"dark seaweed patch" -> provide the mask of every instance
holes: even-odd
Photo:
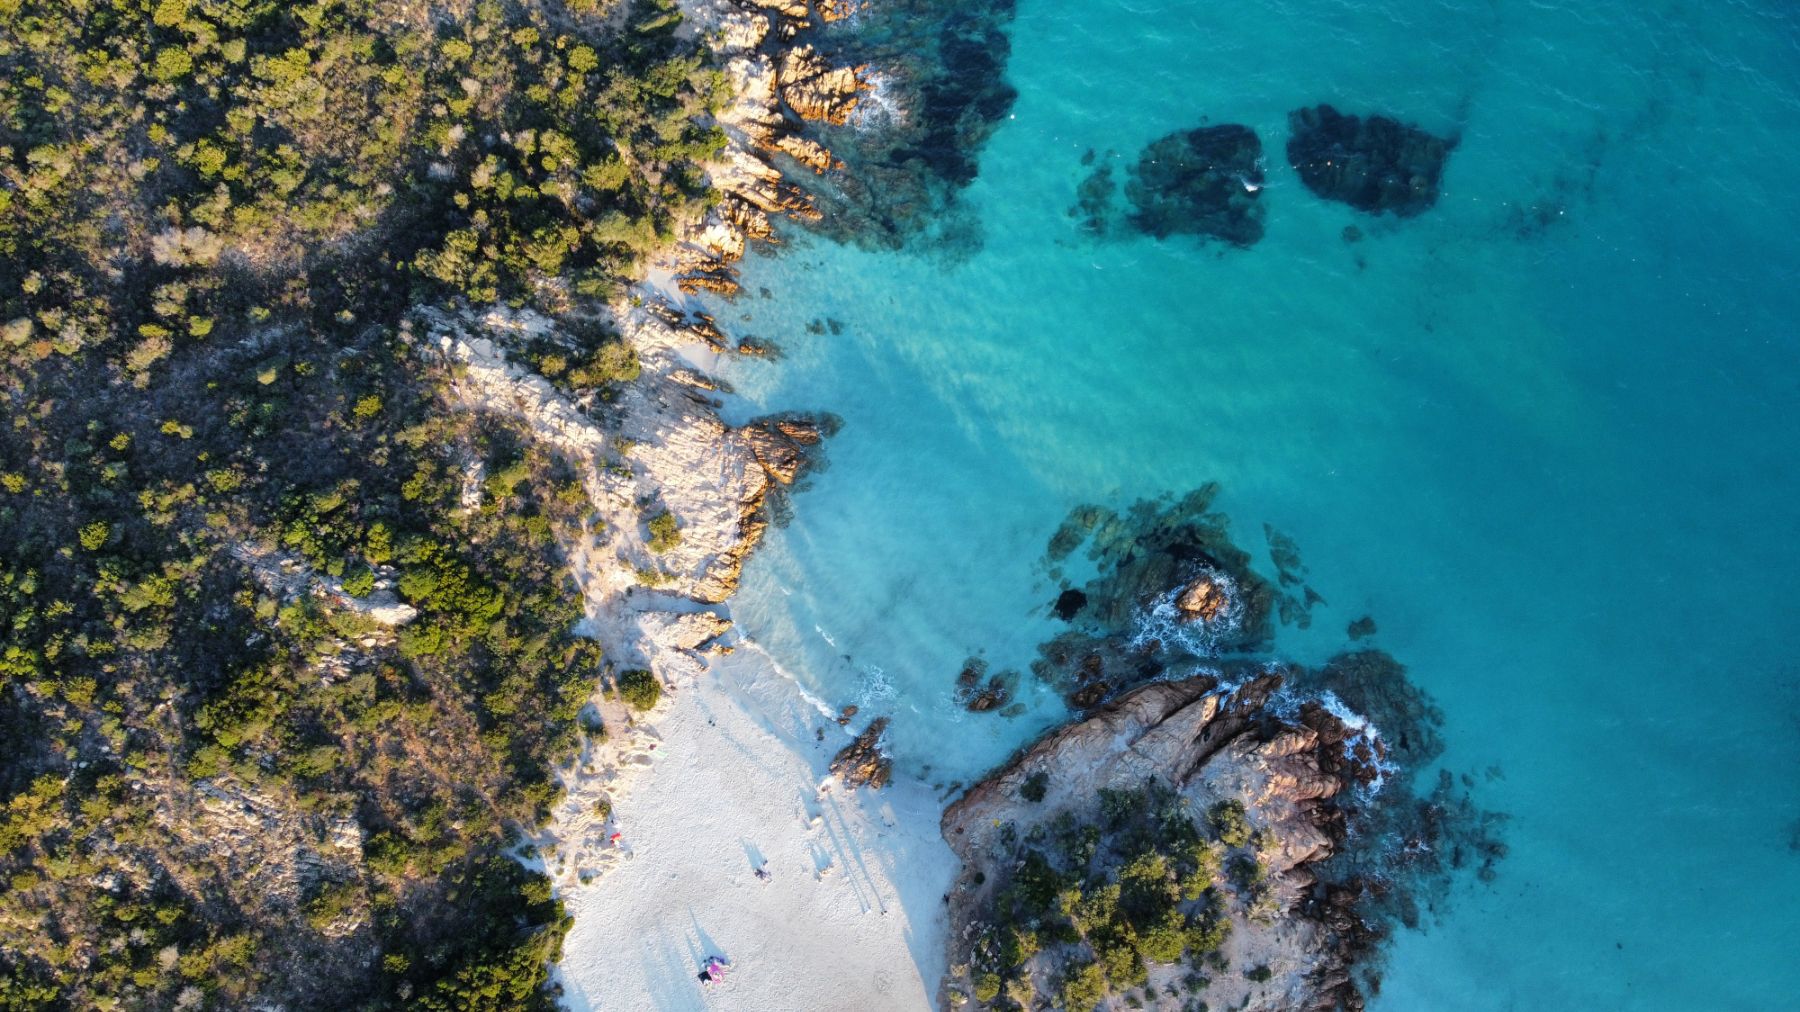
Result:
[[[943,25],[938,44],[938,72],[922,87],[920,106],[925,129],[918,142],[895,150],[891,160],[896,165],[914,158],[923,159],[938,177],[956,187],[969,185],[978,175],[977,151],[994,125],[1009,112],[1019,93],[1004,78],[1005,65],[1010,53],[1010,41],[994,21],[978,14],[968,13],[953,16]]]
[[[1011,45],[1005,30],[1014,12],[1014,0],[895,0],[870,7],[855,28],[827,29],[821,43],[836,64],[880,67],[880,97],[867,100],[864,109],[887,108],[893,114],[875,113],[865,129],[808,125],[846,166],[846,172],[797,180],[815,199],[823,216],[807,228],[836,240],[882,250],[911,249],[955,261],[981,248],[979,222],[961,206],[958,193],[978,176],[980,150],[1013,106],[1018,93],[1004,78]]]
[[[1104,235],[1109,230],[1112,201],[1118,186],[1113,178],[1111,165],[1103,163],[1093,169],[1078,187],[1076,204],[1069,209],[1069,215],[1078,220],[1083,231],[1096,237]],[[1082,161],[1084,165],[1092,165],[1094,152],[1090,149]]]
[[[1293,111],[1289,116],[1291,135],[1287,145],[1287,157],[1307,187],[1320,197],[1341,202],[1363,211],[1409,217],[1422,213],[1435,203],[1444,166],[1455,142],[1383,115],[1344,115],[1328,104]]]
[[[1263,208],[1259,199],[1264,177],[1261,165],[1262,145],[1254,131],[1243,125],[1227,124],[1174,132],[1145,147],[1124,190],[1133,207],[1129,220],[1135,229],[1159,239],[1184,233],[1219,239],[1240,247],[1252,246],[1263,236]]]
[[[1071,588],[1063,591],[1058,597],[1053,607],[1054,612],[1058,618],[1064,621],[1072,621],[1087,603],[1087,595],[1080,590]]]

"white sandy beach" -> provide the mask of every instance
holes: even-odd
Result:
[[[614,798],[621,860],[599,878],[562,890],[574,920],[558,975],[571,1009],[658,1009],[841,1010],[930,1008],[943,966],[944,896],[957,863],[939,835],[940,806],[927,785],[904,780],[879,793],[851,792],[824,777],[825,764],[849,738],[756,650],[743,648],[685,679],[636,735],[652,760]],[[723,955],[732,964],[723,983],[703,987],[696,974],[709,955]],[[771,879],[762,882],[752,872],[766,860]]]
[[[853,737],[731,626],[715,599],[735,588],[737,564],[752,542],[741,518],[759,502],[768,481],[743,435],[719,422],[676,351],[693,338],[641,314],[623,313],[646,372],[608,415],[610,431],[584,415],[543,382],[508,363],[494,343],[446,319],[439,340],[464,371],[463,395],[473,407],[519,415],[584,467],[594,514],[588,531],[569,545],[574,573],[588,602],[586,631],[602,643],[613,669],[647,668],[665,684],[663,700],[651,713],[629,716],[617,696],[595,695],[608,732],[560,772],[567,793],[536,840],[541,861],[574,918],[557,974],[570,1009],[686,1009],[849,1010],[929,1008],[943,971],[945,895],[958,864],[939,832],[941,802],[925,784],[903,780],[880,792],[851,792],[826,775],[829,759]],[[660,502],[680,519],[681,543],[659,554],[645,548],[643,519],[649,502]],[[489,313],[478,322],[481,332],[499,341],[547,326],[529,315]],[[724,982],[703,988],[696,974],[713,954],[731,962]],[[666,573],[667,587],[641,587],[632,570],[646,564]],[[616,453],[629,467],[602,465]],[[770,880],[752,874],[766,860]]]

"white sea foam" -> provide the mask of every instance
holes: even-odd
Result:
[[[1242,627],[1243,611],[1238,585],[1224,572],[1209,571],[1207,575],[1226,596],[1226,605],[1222,612],[1210,620],[1190,618],[1181,611],[1177,603],[1186,586],[1179,586],[1157,597],[1140,619],[1130,641],[1131,647],[1142,648],[1154,641],[1204,657],[1217,655],[1219,642],[1229,634],[1238,632]]]
[[[880,130],[904,125],[908,118],[905,107],[896,99],[891,81],[885,73],[873,69],[862,78],[866,89],[862,92],[857,106],[850,116],[849,124],[858,131]]]
[[[1317,702],[1355,734],[1343,742],[1346,758],[1356,758],[1356,745],[1365,743],[1372,758],[1369,763],[1376,771],[1376,776],[1364,789],[1370,797],[1380,792],[1388,775],[1396,771],[1397,766],[1385,758],[1380,731],[1369,719],[1353,710],[1331,691],[1327,690],[1319,694]]]

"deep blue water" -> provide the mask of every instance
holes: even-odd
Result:
[[[1019,718],[961,713],[950,692],[966,655],[1021,667],[1054,628],[1045,606],[1056,590],[1035,566],[1062,515],[1080,501],[1122,502],[1219,481],[1242,544],[1262,557],[1265,521],[1294,537],[1324,598],[1311,629],[1281,631],[1283,654],[1318,661],[1344,645],[1344,624],[1362,614],[1445,710],[1449,767],[1476,772],[1480,802],[1511,814],[1498,881],[1463,883],[1447,918],[1397,939],[1376,1009],[1774,1009],[1800,994],[1800,679],[1792,614],[1800,589],[1800,367],[1800,156],[1800,13],[1782,2],[1292,2],[1260,4],[1020,0],[1008,75],[1021,94],[964,197],[984,241],[974,256],[872,254],[795,236],[784,255],[746,264],[747,297],[720,309],[722,321],[779,342],[784,360],[733,365],[742,411],[829,408],[847,420],[795,515],[751,564],[735,613],[766,650],[825,701],[891,711],[901,767],[944,782],[976,775],[1063,712],[1044,694]],[[1178,239],[1088,238],[1068,214],[1089,148],[1123,174],[1145,142],[1208,121],[1251,125],[1267,149],[1266,238],[1247,250]],[[1362,214],[1309,193],[1281,157],[1288,110],[1324,100],[1350,112],[1384,112],[1458,139],[1436,208],[1406,220]]]

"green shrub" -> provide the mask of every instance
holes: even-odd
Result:
[[[1099,965],[1093,962],[1071,964],[1066,970],[1061,987],[1061,1008],[1069,1012],[1090,1012],[1107,994],[1107,985],[1105,976]]]
[[[1020,795],[1024,800],[1034,803],[1040,803],[1046,795],[1049,782],[1049,776],[1046,770],[1038,770],[1028,777],[1020,789]]]
[[[660,681],[649,671],[639,669],[625,671],[618,678],[618,690],[621,697],[631,708],[640,712],[645,712],[654,708],[660,700],[662,688]]]
[[[375,579],[373,571],[368,566],[360,566],[343,578],[342,587],[345,593],[353,597],[361,598],[366,597],[373,592]]]
[[[82,547],[90,552],[97,551],[107,543],[111,533],[111,526],[106,522],[97,520],[84,525],[79,531],[79,541]]]
[[[648,524],[650,535],[648,546],[653,552],[662,553],[677,547],[683,540],[676,520],[672,514],[665,510],[649,519]]]
[[[1247,817],[1247,811],[1241,801],[1233,799],[1218,802],[1211,807],[1208,817],[1209,825],[1218,839],[1228,847],[1242,847],[1250,841],[1252,829]]]
[[[984,1003],[989,1003],[993,1001],[1000,995],[1002,982],[1000,977],[996,973],[988,972],[977,974],[974,979],[973,994],[976,1001]]]

